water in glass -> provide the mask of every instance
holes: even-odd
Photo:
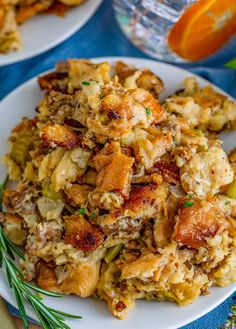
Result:
[[[185,62],[188,61],[178,56],[169,49],[167,41],[167,36],[171,28],[179,19],[182,14],[192,5],[198,1],[194,0],[113,0],[113,4],[117,20],[121,28],[126,35],[139,49],[153,57],[163,60],[173,62]]]

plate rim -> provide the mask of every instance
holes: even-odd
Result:
[[[143,65],[143,67],[151,67],[152,64],[156,65],[158,64],[162,66],[170,69],[189,74],[199,79],[206,84],[210,84],[218,91],[229,97],[232,100],[236,101],[236,99],[210,81],[204,78],[199,75],[188,70],[168,63],[161,62],[156,60],[145,58],[134,57],[118,56],[105,56],[103,57],[94,57],[88,58],[92,61],[98,62],[103,61],[114,62],[118,60],[129,61],[134,61],[134,65],[139,65]],[[229,291],[219,298],[213,303],[204,309],[195,313],[194,315],[190,315],[187,319],[184,319],[177,324],[179,328],[180,327],[184,326],[200,318],[210,312],[218,306],[223,302],[231,295],[236,291],[236,282],[228,286]],[[33,83],[37,83],[37,77],[41,75],[50,72],[55,68],[51,68],[53,69],[42,72],[23,83],[4,96],[0,103],[0,112],[1,110],[1,105],[6,101],[17,93],[22,89]],[[9,302],[11,292],[9,288],[9,294],[1,293],[2,297],[9,303],[17,309],[18,309],[16,301],[12,302]],[[37,322],[37,318],[31,310],[27,306],[26,311],[28,316]],[[176,329],[176,326],[169,326],[164,329]],[[215,289],[220,289],[220,287],[215,287]],[[0,285],[1,287],[1,280]]]
[[[30,52],[25,56],[19,56],[19,58],[7,58],[8,54],[1,54],[0,59],[0,68],[3,67],[14,64],[19,63],[43,54],[61,44],[68,39],[78,31],[92,18],[95,13],[99,8],[103,1],[104,0],[88,0],[92,6],[91,10],[86,14],[88,15],[84,15],[81,20],[70,29],[61,36],[53,41],[43,46],[38,50],[37,49],[33,50]],[[81,5],[86,5],[86,3],[85,3]],[[3,63],[2,61],[3,57],[4,59]],[[24,50],[24,46],[23,44],[23,48]]]

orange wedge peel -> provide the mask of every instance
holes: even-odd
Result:
[[[186,59],[194,61],[202,59],[209,56],[219,50],[236,32],[236,0],[199,0],[188,8],[175,25],[171,29],[168,36],[168,44],[171,50],[179,56]]]

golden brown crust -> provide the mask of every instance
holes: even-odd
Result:
[[[27,6],[19,7],[16,13],[16,21],[18,24],[22,24],[27,20],[31,18],[37,14],[44,11],[48,9],[48,5],[44,3],[40,2],[36,2]]]
[[[147,224],[150,219],[156,217],[163,208],[163,204],[167,197],[168,193],[168,189],[166,185],[158,186],[153,183],[143,186],[134,186],[132,189],[128,199],[126,201],[119,209],[113,210],[107,215],[98,219],[98,224],[107,235],[112,234],[130,234],[138,232],[141,230],[143,224]]]
[[[87,221],[81,216],[74,215],[69,217],[68,216],[64,217],[65,232],[64,239],[65,241],[73,246],[86,252],[95,250],[102,244],[103,240],[103,234],[101,230],[96,226],[92,224]]]
[[[54,292],[60,292],[60,289],[58,289],[58,285],[56,276],[55,271],[55,265],[51,262],[46,262],[42,260],[41,260],[37,263],[36,270],[36,281],[37,285],[43,289]]]
[[[6,189],[3,194],[3,202],[6,207],[10,210],[11,209],[15,206],[14,199],[18,197],[19,197],[19,192],[12,190]]]
[[[137,277],[137,278],[141,278],[145,279],[145,274],[149,276],[153,276],[152,275],[158,267],[160,263],[160,258],[158,255],[154,255],[153,253],[142,254],[137,260],[129,263],[126,263],[122,268],[122,274],[121,274],[123,279],[129,279]]]
[[[1,30],[2,29],[4,25],[4,21],[9,7],[9,3],[8,5],[7,2],[3,0],[0,0],[0,32]]]
[[[122,85],[126,85],[127,83],[127,78],[134,76],[137,72],[139,73],[135,79],[136,87],[144,89],[148,91],[156,98],[158,98],[159,94],[164,90],[164,86],[163,82],[159,77],[149,70],[145,68],[140,70],[128,65],[121,61],[117,61],[115,68],[116,73],[119,79],[119,81]]]
[[[136,126],[149,128],[147,127],[152,123],[156,123],[160,121],[164,111],[160,104],[158,102],[150,93],[143,89],[135,89],[127,90],[118,86],[114,85],[112,89],[107,87],[102,90],[103,94],[100,104],[99,111],[95,111],[86,119],[86,124],[93,133],[111,138],[120,138],[128,135],[132,130]]]
[[[142,72],[142,73],[138,79],[137,80],[137,84],[139,88],[142,88],[149,91],[154,97],[158,98],[161,93],[163,92],[164,88],[164,84],[162,80],[156,75],[149,70],[148,69],[144,69]]]
[[[36,127],[37,119],[35,118],[33,119],[23,118],[21,122],[15,126],[13,130],[11,130],[15,133],[26,133],[30,130],[34,129]]]
[[[6,234],[11,241],[15,244],[21,246],[25,245],[27,237],[27,230],[23,227],[24,223],[23,218],[16,214],[8,213],[0,213],[0,221],[3,225],[5,234]]]
[[[210,86],[206,86],[194,94],[194,99],[196,103],[205,108],[209,108],[217,106],[221,106],[223,102],[227,99],[227,97],[221,94],[220,94],[216,91]]]
[[[175,184],[179,184],[180,182],[179,169],[174,162],[168,162],[164,160],[159,160],[161,161],[156,162],[154,166],[148,172],[148,173],[152,173],[154,172],[160,174],[166,182]]]
[[[93,118],[93,117],[87,119],[87,124],[90,129],[96,133],[104,135],[111,138],[120,137],[128,133],[132,128],[132,99],[128,93],[123,94],[119,93],[110,93],[102,99],[98,117]]]
[[[222,218],[221,217],[222,215],[220,211],[215,205],[213,200],[208,202],[194,198],[185,198],[181,200],[179,206],[177,223],[175,229],[174,240],[182,244],[193,248],[197,248],[207,246],[207,238],[214,237],[219,229]]]
[[[65,16],[67,12],[70,8],[71,7],[61,2],[58,1],[60,0],[56,0],[52,5],[47,11],[47,13],[52,14],[63,17]],[[83,0],[78,0],[78,4],[82,3]]]
[[[67,294],[74,294],[79,295],[79,296],[84,298],[93,295],[96,289],[97,283],[99,278],[99,274],[100,264],[98,263],[85,263],[83,264],[78,264],[74,270],[72,270],[72,272],[62,283],[60,287],[62,291],[66,293]]]
[[[68,75],[69,74],[60,72],[54,71],[56,72],[52,72],[39,77],[38,78],[38,83],[41,89],[44,90],[48,91],[48,92],[52,90],[63,92],[66,92],[67,90]]]
[[[83,184],[85,185],[73,184],[72,186],[67,189],[64,190],[64,192],[68,201],[68,203],[72,205],[73,206],[80,206],[86,203],[86,202],[88,195],[92,190],[92,189],[89,185]]]
[[[98,172],[97,179],[97,186],[100,190],[105,191],[111,191],[116,190],[127,196],[129,193],[132,171],[132,166],[134,162],[134,158],[128,156],[122,153],[120,146],[120,144],[116,142],[112,142],[111,144],[107,144],[93,159],[94,165]]]
[[[145,139],[141,139],[134,142],[133,147],[136,159],[139,162],[147,169],[151,168],[155,162],[159,160],[171,147],[172,143],[172,137],[170,131],[166,134],[164,134],[157,129],[155,128],[147,128],[146,131],[147,135]]]
[[[44,145],[52,148],[57,146],[69,148],[72,148],[79,145],[80,141],[80,137],[70,128],[66,126],[57,124],[51,124],[53,125],[48,125],[41,129],[40,136],[41,140],[42,140]]]
[[[100,263],[91,263],[79,264],[73,268],[69,268],[69,274],[63,282],[59,284],[57,278],[55,271],[56,267],[52,262],[47,262],[40,260],[36,266],[36,279],[37,285],[43,289],[50,291],[55,292],[70,294],[74,294],[78,295],[82,297],[86,297],[91,296],[94,292],[96,288],[97,283],[99,276]]]
[[[139,209],[147,206],[149,204],[150,206],[155,199],[157,190],[157,186],[154,184],[150,184],[146,186],[141,186],[133,187],[132,191],[131,191],[129,199],[126,202],[124,206],[125,209],[128,210],[135,212]]]

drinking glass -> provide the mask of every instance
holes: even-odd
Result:
[[[170,62],[184,62],[201,60],[211,55],[221,48],[236,31],[236,0],[225,0],[229,3],[223,7],[224,0],[216,0],[215,2],[217,7],[212,7],[208,10],[203,7],[213,1],[205,0],[113,0],[113,5],[117,21],[125,35],[141,50],[151,56],[158,59]],[[187,19],[191,22],[200,15],[202,9],[203,15],[197,26],[197,31],[193,32],[193,37],[189,36],[187,41],[185,40],[180,42],[178,38],[182,36],[185,31],[186,22],[181,25],[177,23],[183,17],[187,15],[192,17]],[[219,28],[219,34],[218,39],[212,39],[208,29],[212,27],[212,35],[216,32],[215,29]],[[198,46],[203,48],[201,49],[194,48],[194,40],[202,42],[205,37],[206,47],[201,42]],[[186,51],[178,48],[188,47],[190,45],[194,51]],[[230,25],[231,31],[224,29],[224,23]],[[175,30],[171,37],[169,36],[175,25]],[[219,14],[219,10],[223,11],[217,18],[215,13]],[[198,1],[198,8],[195,6]],[[209,48],[208,52],[205,50]],[[186,42],[185,46],[182,45]]]

